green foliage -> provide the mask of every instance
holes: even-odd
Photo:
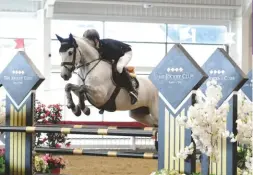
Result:
[[[245,169],[246,168],[245,164],[246,160],[247,152],[249,149],[250,148],[247,148],[241,145],[240,144],[237,148],[237,167],[241,169]]]

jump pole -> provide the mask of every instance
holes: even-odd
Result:
[[[21,133],[19,132],[34,133],[39,133],[37,132],[46,133],[55,133],[72,134],[76,134],[95,135],[103,135],[122,136],[129,136],[148,137],[152,137],[156,135],[156,130],[149,130],[129,129],[106,129],[86,128],[80,128],[54,127],[42,127],[24,126],[0,126],[0,131],[5,132],[16,132]]]
[[[77,125],[65,124],[37,124],[34,126],[43,127],[60,127],[77,128],[95,128],[112,129],[130,129],[147,130],[157,130],[157,128],[149,127],[136,127],[128,126],[130,127],[126,126],[112,126],[108,125],[110,126],[104,125],[83,125],[75,124]],[[102,121],[101,123],[103,123]]]
[[[18,51],[11,61],[2,72],[0,76],[0,84],[2,84],[5,89],[7,94],[6,99],[6,126],[32,126],[34,121],[34,110],[36,90],[39,86],[45,79],[24,51]],[[32,159],[33,139],[33,135],[30,133],[22,133],[12,132],[10,133],[6,133],[5,146],[6,151],[5,154],[6,163],[5,174],[12,175],[32,175],[33,172],[32,167],[33,163]]]
[[[149,152],[143,152],[139,153],[133,152],[128,152],[110,151],[97,151],[81,149],[67,149],[63,148],[57,149],[53,148],[35,148],[34,151],[34,153],[48,153],[62,155],[80,155],[95,156],[114,157],[134,158],[151,159],[156,159],[158,158],[157,154]]]

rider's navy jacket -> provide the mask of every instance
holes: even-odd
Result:
[[[111,61],[113,60],[117,62],[119,59],[121,57],[127,52],[132,50],[130,45],[123,43],[123,42],[111,39],[101,39],[99,44],[99,48],[98,50],[102,58],[103,59],[107,59],[105,60]]]

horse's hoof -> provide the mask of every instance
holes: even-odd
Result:
[[[100,111],[99,109],[99,114],[101,114],[101,116],[104,112],[104,110],[102,108]]]
[[[86,107],[83,111],[84,114],[88,116],[89,116],[91,112],[90,113],[90,108]]]
[[[76,116],[80,116],[81,114],[81,110],[79,106],[77,104],[72,111],[73,111],[73,112]]]
[[[68,103],[67,106],[68,109],[74,109],[75,108],[75,104],[73,103]]]

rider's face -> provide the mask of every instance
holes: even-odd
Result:
[[[96,38],[94,42],[95,42],[95,47],[98,48],[99,48],[99,42]]]

